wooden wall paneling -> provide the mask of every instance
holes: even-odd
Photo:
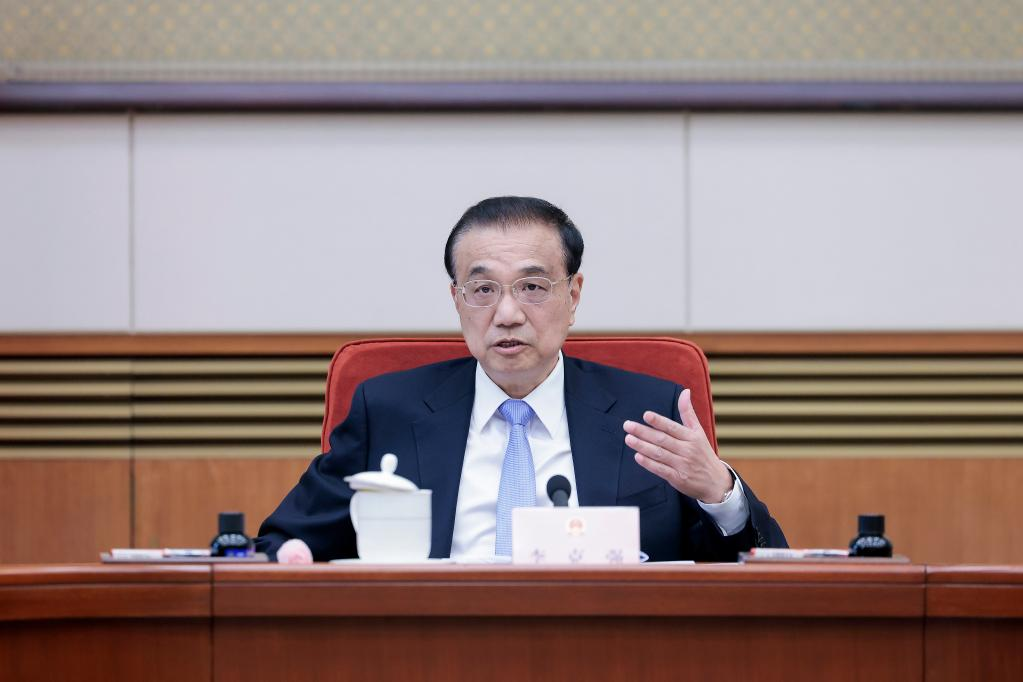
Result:
[[[131,543],[130,385],[130,363],[119,358],[14,358],[0,356],[0,514],[7,532],[0,536],[0,563],[63,561],[95,561],[100,551]]]
[[[132,434],[135,459],[135,544],[145,547],[176,546],[205,546],[215,534],[218,511],[236,510],[245,512],[249,535],[255,535],[262,520],[274,509],[318,451],[326,357],[212,357],[181,355],[174,357],[138,357],[132,362],[135,375]]]
[[[0,540],[0,562],[94,560],[98,551],[117,545],[163,546],[205,544],[215,531],[216,512],[237,506],[247,513],[251,533],[298,479],[317,449],[324,374],[330,352],[354,335],[312,334],[219,335],[42,334],[0,336],[0,513],[16,521]],[[710,354],[722,456],[738,468],[778,517],[794,546],[844,546],[855,532],[856,514],[877,511],[888,514],[889,534],[899,551],[920,562],[1023,561],[1023,549],[1003,519],[1018,518],[1023,443],[1018,424],[1023,406],[1023,332],[927,334],[693,334]],[[898,384],[901,395],[878,394],[878,387]]]
[[[131,466],[125,447],[120,458],[74,459],[0,459],[0,515],[5,529],[0,536],[0,563],[21,563],[97,561],[100,553],[111,548],[131,546]]]
[[[905,459],[733,459],[728,460],[768,505],[793,547],[844,547],[856,533],[856,516],[861,513],[885,513],[888,533],[898,551],[919,563],[955,563],[968,562],[1023,563],[1023,547],[1016,541],[1012,524],[991,520],[1017,518],[1023,513],[1023,498],[1015,493],[1023,487],[1023,460]],[[251,535],[296,482],[309,463],[303,459],[144,459],[136,461],[136,545],[149,547],[202,545],[215,533],[216,512],[236,508],[246,512],[247,527]]]
[[[218,511],[243,511],[246,516],[246,529],[249,535],[255,536],[262,520],[272,512],[306,469],[315,452],[309,452],[309,458],[188,458],[186,454],[182,459],[148,458],[135,459],[135,547],[205,547],[216,534]]]
[[[886,514],[886,534],[892,541],[896,551],[919,563],[1023,563],[1023,543],[1019,542],[1017,525],[1013,520],[1023,516],[1023,460],[1014,458],[997,459],[925,458],[730,459],[723,453],[726,460],[747,480],[760,499],[764,500],[784,531],[792,547],[845,547],[856,534],[857,514],[878,513]]]

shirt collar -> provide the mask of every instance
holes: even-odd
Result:
[[[558,426],[562,421],[565,409],[564,398],[564,363],[562,354],[559,350],[557,363],[547,378],[523,399],[532,409],[551,437],[556,433]],[[472,416],[472,420],[480,429],[494,416],[500,405],[510,397],[486,374],[481,365],[477,363],[475,382],[475,396]]]

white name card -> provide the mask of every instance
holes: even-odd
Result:
[[[638,564],[640,555],[639,536],[639,511],[637,507],[521,507],[512,510],[512,564],[564,565],[603,565]]]

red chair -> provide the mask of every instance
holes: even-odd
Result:
[[[568,339],[563,348],[565,355],[666,379],[691,389],[695,410],[712,446],[717,449],[708,363],[701,349],[693,343],[675,338],[651,337],[582,337]],[[334,354],[328,372],[321,442],[321,451],[327,451],[329,434],[347,415],[355,388],[363,381],[381,374],[469,355],[468,347],[460,337],[420,338],[368,339],[347,343]]]

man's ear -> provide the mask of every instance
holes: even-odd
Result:
[[[452,299],[453,303],[454,303],[457,311],[458,305],[458,291],[454,282],[451,282],[449,285],[450,292]]]
[[[571,280],[570,293],[570,299],[569,299],[571,314],[569,326],[574,325],[575,319],[575,312],[581,300],[581,290],[583,283],[583,275],[580,273],[576,273]]]

